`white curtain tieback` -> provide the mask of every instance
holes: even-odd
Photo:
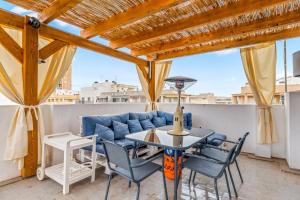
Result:
[[[26,113],[27,129],[28,131],[32,131],[33,129],[33,118],[31,110],[32,112],[33,110],[33,114],[36,120],[38,120],[37,108],[38,109],[39,109],[39,105],[22,105],[21,107],[24,109],[28,109],[28,112]]]

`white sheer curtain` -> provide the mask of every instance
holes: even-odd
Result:
[[[259,45],[252,47],[241,49],[241,55],[245,72],[257,105],[258,113],[257,143],[262,144],[269,144],[276,143],[278,139],[275,126],[275,123],[272,112],[272,103],[275,92],[276,76],[276,42],[271,42],[273,43],[268,43]]]
[[[172,62],[173,61],[165,61],[163,62],[154,62],[155,72],[155,92],[153,95],[149,90],[149,81],[147,77],[145,77],[139,66],[135,67],[137,68],[137,72],[140,80],[141,85],[147,100],[150,103],[146,106],[145,110],[148,111],[152,110],[156,110],[158,109],[157,102],[163,90],[165,84],[164,79],[168,77],[171,68]],[[148,68],[146,68],[146,72],[148,73]]]
[[[38,105],[24,105],[24,96],[23,85],[22,64],[15,59],[3,46],[0,46],[0,92],[12,101],[19,105],[12,119],[9,131],[7,135],[6,147],[3,159],[18,162],[19,168],[22,168],[24,163],[24,158],[28,153],[28,136],[27,138],[28,131],[32,130],[33,126],[32,118],[35,117],[38,121],[39,143],[44,133],[44,127],[42,114],[39,105],[46,101],[53,91],[55,90],[56,86],[70,66],[74,55],[76,51],[76,48],[72,46],[66,46],[47,59],[45,64],[40,64],[38,67]],[[5,31],[22,47],[22,32],[17,30],[5,28]],[[40,38],[39,43],[39,48],[46,45],[50,42]],[[25,108],[30,109],[25,116]]]

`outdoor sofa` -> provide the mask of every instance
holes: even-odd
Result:
[[[129,140],[125,138],[126,135],[154,128],[163,128],[167,126],[173,125],[173,114],[171,113],[160,111],[153,111],[151,112],[132,112],[115,115],[104,115],[82,116],[81,131],[81,135],[84,136],[97,135],[96,146],[96,151],[98,155],[103,158],[105,154],[104,149],[102,142],[103,140],[107,140],[115,143],[125,148],[129,151],[137,147],[134,141]],[[216,146],[220,146],[222,140],[214,140],[214,138],[226,139],[226,136],[222,134],[214,134],[208,138],[208,143]],[[184,128],[188,130],[192,128],[192,113],[184,113]],[[85,148],[81,153],[83,156],[85,151],[91,151],[91,148]],[[106,167],[106,161],[101,162],[97,163]]]

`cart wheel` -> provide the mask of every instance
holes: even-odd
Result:
[[[41,167],[39,167],[36,172],[37,179],[41,181],[44,180],[45,176],[45,170]]]

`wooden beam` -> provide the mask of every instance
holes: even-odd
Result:
[[[146,32],[141,32],[140,34],[118,40],[112,40],[109,45],[113,48],[119,48],[135,44],[141,42],[145,42],[153,39],[157,39],[163,36],[178,32],[195,28],[195,27],[222,20],[231,17],[237,16],[246,13],[252,12],[256,10],[260,10],[269,7],[275,6],[284,2],[288,2],[288,0],[270,0],[266,1],[258,0],[240,0],[240,1],[226,5],[226,6],[221,7],[190,17],[177,21],[177,22],[160,27],[155,28],[150,31]]]
[[[62,48],[67,45],[67,43],[59,40],[55,40],[53,41],[41,49],[39,51],[39,58],[43,60],[45,60],[56,52]]]
[[[70,33],[65,32],[55,28],[49,26],[45,24],[41,24],[41,26],[39,32],[40,35],[47,38],[63,41],[69,44],[73,45],[93,51],[124,60],[130,62],[143,65],[145,66],[147,65],[147,61],[143,59],[135,57],[123,52],[119,51],[116,50],[106,46],[75,35]],[[19,20],[24,20],[24,17],[20,16],[4,10],[0,8],[0,24],[6,26],[14,27],[20,29],[24,28],[23,27],[23,21],[21,25]]]
[[[147,83],[149,82],[148,77],[148,65],[137,65],[142,72],[144,78],[146,79]]]
[[[161,10],[171,7],[180,2],[184,2],[181,0],[149,0],[137,6],[133,7],[129,9],[125,12],[120,13],[111,17],[107,20],[102,22],[100,22],[85,29],[85,30],[81,31],[81,35],[82,37],[89,38],[98,35],[96,34],[101,34],[113,28],[128,24],[160,11]]]
[[[22,41],[23,39],[23,47],[24,51],[23,56],[23,65],[22,69],[23,73],[23,83],[24,101],[25,105],[37,105],[38,103],[38,42],[38,29],[34,28],[27,23],[29,18],[27,15],[24,19],[24,27]],[[21,171],[21,175],[24,177],[27,177],[35,175],[37,167],[38,161],[38,134],[37,119],[33,118],[33,130],[28,132],[28,155],[24,159],[24,167]],[[32,110],[31,111],[32,116],[35,116]],[[30,112],[30,110],[26,109],[25,112]]]
[[[191,55],[204,53],[222,50],[227,49],[234,48],[261,43],[274,41],[284,39],[298,37],[300,37],[300,27],[292,29],[287,29],[277,32],[264,35],[255,36],[251,36],[247,38],[237,40],[221,43],[214,45],[210,45],[193,47],[187,48],[183,50],[177,51],[172,51],[160,54],[157,55],[157,60],[164,60],[179,57]]]
[[[64,13],[75,6],[83,0],[55,0],[49,7],[45,8],[42,12],[38,14],[39,21],[43,23],[48,23],[50,22]]]
[[[146,66],[147,61],[130,55],[126,53],[110,48],[106,46],[75,35],[62,31],[46,25],[45,24],[41,24],[40,31],[39,31],[42,36],[49,38],[63,41],[72,45],[91,50],[100,53],[118,58],[126,61],[131,62],[138,64],[144,65]]]
[[[1,26],[0,29],[0,42],[7,51],[13,56],[21,63],[23,63],[23,50],[17,42],[13,39],[10,36]]]
[[[253,31],[254,30],[259,30],[281,25],[297,22],[300,22],[300,14],[299,10],[294,10],[296,11],[289,12],[282,15],[275,16],[267,18],[262,20],[258,20],[230,27],[220,30],[213,31],[208,33],[204,33],[187,37],[177,40],[151,46],[144,49],[140,49],[138,50],[132,49],[131,54],[134,56],[145,55],[167,51],[181,47],[186,47],[192,45],[214,40],[221,38]]]
[[[0,9],[0,21],[1,25],[12,28],[23,29],[24,21],[23,17],[15,14],[11,12],[9,12],[3,9]]]

